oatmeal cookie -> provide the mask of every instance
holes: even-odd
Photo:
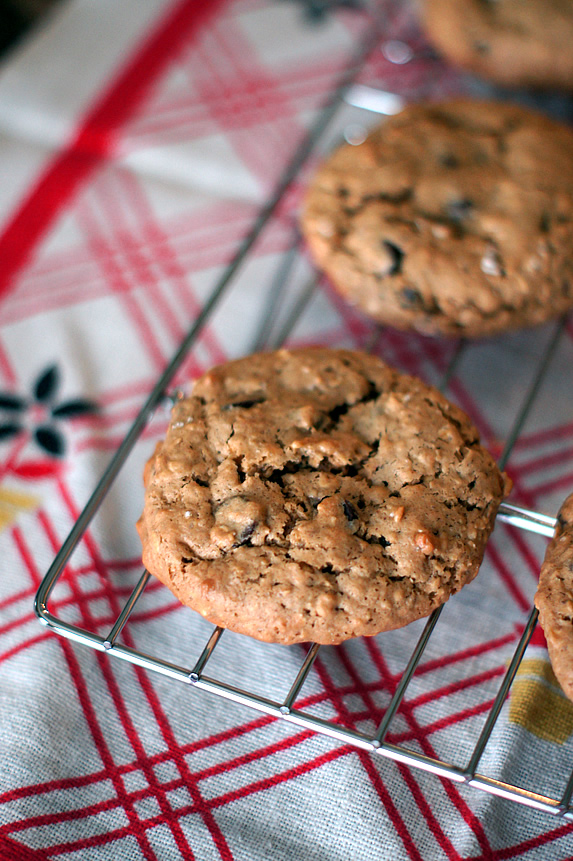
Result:
[[[374,319],[397,328],[433,335],[480,337],[538,324],[561,314],[573,306],[573,131],[564,125],[517,105],[459,99],[441,103],[413,104],[378,127],[359,146],[343,145],[326,160],[311,182],[301,214],[301,227],[314,260],[344,297]]]
[[[176,403],[165,441],[159,443],[145,470],[145,505],[139,524],[145,566],[182,600],[214,624],[266,641],[286,643],[309,641],[330,644],[399,627],[430,613],[476,575],[507,484],[466,415],[433,388],[393,369],[374,356],[350,351],[319,348],[257,354],[216,367],[196,382],[190,395]]]
[[[562,505],[558,515],[555,533],[548,546],[542,566],[538,587],[535,598],[535,604],[539,611],[539,619],[546,638],[551,663],[555,674],[564,692],[569,699],[573,700],[573,494]]]

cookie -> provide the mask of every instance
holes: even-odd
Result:
[[[440,103],[413,104],[375,129],[362,145],[342,145],[320,167],[311,182],[301,212],[302,230],[313,258],[344,298],[374,319],[400,329],[432,335],[482,337],[539,324],[568,310],[573,304],[573,130],[519,105],[461,99]]]
[[[252,355],[214,368],[195,383],[189,396],[176,403],[165,440],[159,443],[145,470],[145,507],[138,525],[146,568],[172,590],[179,599],[215,624],[264,641],[286,643],[310,641],[327,644],[396,628],[429,614],[476,575],[506,482],[467,417],[436,390],[393,369],[371,355],[342,350],[311,348]]]
[[[541,569],[539,582],[534,603],[539,611],[539,620],[544,632],[554,673],[567,697],[573,701],[573,494],[563,504],[558,515],[555,533],[548,546]]]
[[[421,18],[429,39],[437,50],[450,61],[480,77],[503,86],[571,91],[573,86],[573,5],[569,0],[420,0]]]

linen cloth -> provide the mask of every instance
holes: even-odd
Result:
[[[410,5],[231,0],[68,0],[3,61],[0,71],[0,533],[2,568],[0,579],[0,857],[7,859],[309,859],[561,859],[573,857],[573,824],[504,799],[389,761],[118,660],[52,633],[35,618],[32,604],[39,583],[152,387],[218,282],[309,127],[376,20],[383,22],[379,41],[361,64],[357,80],[409,100],[484,89],[432,54]],[[389,741],[456,764],[467,762],[527,618],[546,540],[502,524],[496,526],[480,576],[447,605],[391,728]],[[167,420],[167,409],[157,411],[55,590],[51,610],[84,629],[107,634],[142,570],[134,525],[142,506],[141,470]],[[478,770],[482,773],[559,799],[570,776],[573,712],[551,674],[542,634],[537,629]],[[342,110],[235,276],[178,374],[178,384],[255,345],[276,272],[291,245],[304,182],[316,158],[344,134],[354,139],[379,117],[348,106]],[[508,459],[514,502],[553,515],[573,485],[572,326],[567,321]],[[397,632],[321,650],[296,705],[349,728],[374,732],[423,625],[419,623]],[[554,325],[471,345],[461,356],[446,392],[469,412],[491,452],[501,457],[537,368],[557,329]],[[154,582],[148,586],[121,638],[135,650],[192,666],[212,629]],[[286,695],[305,655],[303,648],[268,646],[225,632],[207,673],[275,700]],[[372,343],[375,327],[321,285],[286,341],[364,347]],[[457,345],[387,330],[374,340],[376,351],[395,366],[439,383]],[[295,301],[310,269],[301,249],[293,273]],[[553,97],[540,107],[566,114],[568,101]]]

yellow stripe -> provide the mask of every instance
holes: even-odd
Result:
[[[573,732],[573,704],[563,694],[553,690],[541,681],[527,678],[522,678],[515,681],[511,691],[509,717],[512,722],[521,726],[542,740],[563,744]]]
[[[37,497],[4,487],[0,487],[0,506],[5,506],[18,509],[31,510],[37,506],[39,502]]]
[[[546,659],[526,659],[522,661],[516,675],[519,676],[527,675],[540,677],[548,683],[559,689],[559,684],[554,674],[550,664]]]
[[[40,505],[40,500],[38,497],[4,487],[0,487],[0,531],[2,531],[11,525],[18,517],[22,512],[36,509]]]
[[[10,525],[14,519],[12,514],[5,512],[0,511],[0,531],[2,531]]]

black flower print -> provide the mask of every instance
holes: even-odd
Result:
[[[361,11],[364,7],[364,3],[360,0],[296,0],[302,9],[305,19],[312,23],[323,22],[333,12],[339,9],[348,9],[356,11]]]
[[[60,385],[60,372],[57,365],[52,365],[43,371],[34,383],[31,397],[27,398],[13,393],[0,392],[0,441],[13,437],[31,428],[31,434],[36,444],[46,453],[54,457],[61,458],[65,453],[65,439],[60,428],[61,421],[97,412],[97,405],[88,399],[76,398],[59,402],[57,396]]]

